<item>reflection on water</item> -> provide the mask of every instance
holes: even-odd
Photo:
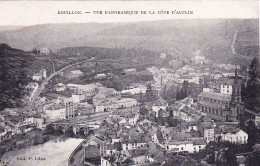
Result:
[[[66,138],[68,139],[56,140],[52,140],[45,143],[41,145],[33,146],[30,147],[25,149],[20,149],[11,151],[4,154],[2,158],[2,161],[9,162],[9,166],[66,166],[69,157],[72,152],[82,140],[83,139],[70,138]]]

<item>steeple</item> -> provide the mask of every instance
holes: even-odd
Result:
[[[236,63],[235,75],[234,84],[237,84],[238,82],[238,76],[237,69],[237,65]]]
[[[237,62],[236,65],[235,74],[234,83],[232,87],[232,94],[231,99],[232,103],[240,103],[241,101],[241,86],[238,80],[237,66]]]

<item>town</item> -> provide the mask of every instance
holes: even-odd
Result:
[[[259,62],[257,58],[250,60],[251,64],[246,70],[236,62],[232,64],[216,63],[205,57],[198,49],[193,58],[173,58],[165,51],[155,56],[153,60],[157,62],[163,62],[163,66],[150,63],[143,63],[131,65],[122,65],[131,60],[101,59],[92,56],[85,59],[76,59],[83,56],[81,52],[76,52],[69,65],[57,67],[57,60],[48,68],[38,68],[31,76],[31,82],[25,87],[26,93],[24,99],[28,104],[22,108],[6,108],[0,112],[1,123],[0,128],[0,141],[6,147],[0,146],[4,152],[20,146],[11,141],[19,135],[25,135],[36,130],[40,133],[70,133],[71,136],[83,138],[82,142],[77,146],[68,159],[68,165],[74,166],[93,165],[109,166],[116,165],[173,165],[173,163],[180,165],[253,165],[251,161],[259,161],[260,143],[260,118],[259,105],[255,104],[252,109],[245,103],[248,84],[253,79],[252,72],[259,72]],[[37,55],[47,55],[52,54],[50,50],[46,48],[33,51]],[[28,144],[29,138],[25,137],[24,142]],[[260,94],[256,94],[256,101],[259,100]]]

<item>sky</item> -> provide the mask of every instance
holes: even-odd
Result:
[[[39,24],[56,23],[79,23],[96,22],[100,23],[113,22],[131,22],[142,21],[165,20],[173,19],[216,18],[259,18],[259,2],[254,0],[250,1],[205,1],[200,1],[128,1],[61,1],[0,1],[0,25],[9,25],[26,26]],[[107,11],[138,11],[139,14],[135,15],[109,14],[104,14],[104,12]],[[161,10],[170,12],[175,11],[192,11],[194,14],[157,14]],[[80,11],[83,13],[78,15],[58,14],[58,11]],[[140,14],[140,11],[145,11],[148,13],[153,10],[156,14]],[[103,14],[95,14],[93,11],[102,11]],[[89,12],[91,13],[84,13]]]

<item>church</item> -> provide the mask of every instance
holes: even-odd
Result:
[[[225,121],[238,121],[239,115],[244,113],[244,105],[241,98],[241,81],[239,81],[237,72],[237,68],[236,67],[235,73],[234,82],[232,86],[232,91],[231,95],[229,94],[220,93],[212,92],[203,92],[198,95],[198,107],[202,112],[206,113],[212,118],[216,120]]]

